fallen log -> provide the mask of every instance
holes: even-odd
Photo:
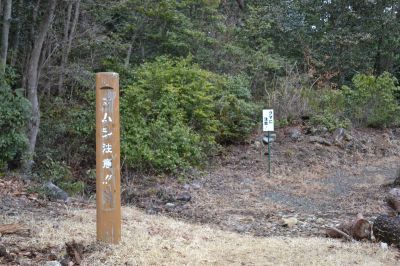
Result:
[[[400,246],[400,216],[379,215],[374,222],[373,227],[373,231],[375,238],[379,241],[384,242],[388,244],[393,244],[399,246]]]
[[[353,240],[371,239],[371,224],[364,218],[362,214],[358,214],[355,220],[348,222],[340,224],[337,228],[329,227],[326,230],[326,236],[333,238],[345,238],[348,240]]]
[[[326,234],[328,237],[335,238],[339,238],[343,237],[348,240],[354,242],[352,241],[356,241],[353,238],[344,232],[334,227],[332,227],[328,226],[326,230]]]

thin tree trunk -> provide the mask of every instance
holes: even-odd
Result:
[[[72,42],[74,38],[75,33],[77,26],[78,20],[79,22],[80,6],[80,0],[77,0],[76,3],[74,15],[74,18],[72,24],[71,30],[69,35],[68,44],[67,55],[69,55],[70,52],[72,47]],[[67,62],[68,60],[68,56],[67,57]]]
[[[0,74],[3,75],[5,74],[6,63],[7,61],[8,47],[8,43],[10,27],[11,16],[12,6],[12,0],[6,0],[4,8],[3,24],[2,33],[2,41],[0,59]]]
[[[40,116],[37,87],[39,78],[38,75],[39,60],[40,58],[45,38],[48,32],[53,19],[54,14],[57,0],[49,0],[49,4],[48,9],[45,13],[44,17],[38,31],[37,38],[35,39],[33,49],[32,49],[28,65],[28,70],[27,74],[26,87],[28,99],[30,101],[32,110],[32,115],[30,120],[28,124],[28,135],[29,143],[28,152],[30,156],[33,156],[35,149],[37,137],[39,131],[40,121]],[[29,173],[32,167],[33,160],[28,161],[30,162],[25,162],[25,171]]]
[[[66,19],[64,23],[64,33],[62,45],[62,52],[60,69],[58,87],[58,92],[61,96],[64,92],[63,86],[64,80],[65,64],[66,64],[68,40],[70,27],[71,22],[71,18],[73,2],[71,0],[68,5],[66,17]]]
[[[10,62],[10,64],[13,68],[15,66],[17,61],[20,43],[21,35],[21,30],[22,26],[21,19],[18,19],[17,24],[17,28],[14,42],[14,46],[12,49],[12,54]],[[23,10],[24,0],[19,0],[18,6],[18,10],[17,17],[21,18],[23,13]]]
[[[72,6],[72,2],[69,3],[67,14],[67,20],[65,24],[64,33],[63,46],[63,50],[60,69],[58,86],[58,90],[59,94],[63,94],[64,92],[64,83],[65,69],[68,63],[68,58],[70,53],[75,32],[79,18],[80,6],[80,0],[77,0],[76,3],[74,13],[74,17],[72,21],[72,25],[71,26]]]
[[[376,75],[380,75],[383,71],[382,70],[382,54],[383,38],[384,26],[382,25],[380,34],[377,45],[377,50],[375,58],[374,71]]]
[[[126,56],[124,64],[125,68],[128,68],[130,61],[130,59],[132,51],[132,44],[129,44],[128,50],[127,52],[127,56]]]
[[[32,15],[32,21],[30,31],[30,39],[33,43],[35,39],[35,28],[37,20],[38,12],[41,0],[37,0],[37,2],[33,10]]]

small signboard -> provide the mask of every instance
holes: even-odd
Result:
[[[273,109],[264,109],[263,112],[263,131],[266,132],[274,131],[274,118]]]

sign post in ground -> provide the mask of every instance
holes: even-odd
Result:
[[[120,132],[119,109],[119,74],[110,72],[96,73],[96,192],[97,214],[97,240],[109,243],[118,244],[121,238],[121,221],[120,186]]]
[[[270,147],[271,141],[272,143],[272,138],[270,134],[271,131],[274,131],[274,114],[273,109],[266,109],[264,110],[263,111],[263,132],[268,132],[267,140],[268,148],[268,172],[270,176],[271,174],[271,164]]]

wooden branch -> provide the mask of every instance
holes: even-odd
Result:
[[[328,226],[327,228],[328,230],[332,230],[345,238],[350,241],[355,242],[355,241],[351,236],[344,232],[334,227],[332,227]],[[329,237],[329,233],[327,230],[327,234]]]

